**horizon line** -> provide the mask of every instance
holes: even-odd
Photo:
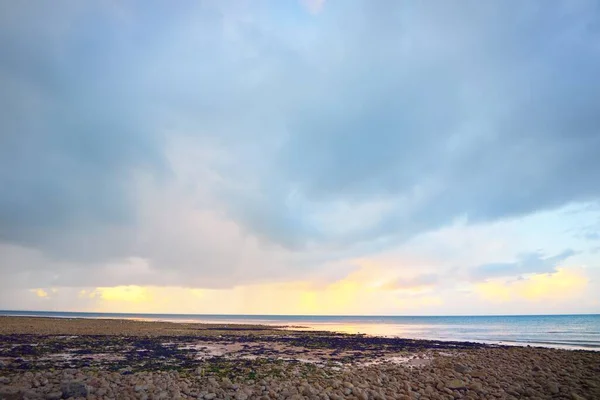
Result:
[[[15,313],[52,313],[75,314],[94,314],[117,315],[142,315],[155,316],[159,315],[182,316],[221,316],[244,317],[371,317],[375,318],[380,317],[384,318],[395,317],[516,317],[571,316],[600,316],[600,313],[578,313],[536,314],[460,314],[438,315],[428,314],[430,315],[397,315],[393,314],[375,315],[343,314],[249,314],[228,314],[180,313],[136,312],[112,312],[90,311],[68,311],[46,310],[0,310],[0,317],[4,312]]]

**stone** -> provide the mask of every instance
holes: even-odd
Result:
[[[310,385],[306,384],[307,385],[303,385],[301,392],[303,395],[308,396],[312,395],[314,391],[312,387]]]
[[[469,385],[469,389],[478,392],[482,392],[483,388],[482,384],[479,382],[474,382]]]
[[[469,368],[461,364],[457,364],[454,366],[454,370],[459,373],[464,374],[468,372],[469,370]]]
[[[57,400],[62,398],[63,396],[62,392],[57,391],[53,392],[47,393],[45,398],[48,400]]]
[[[215,394],[217,393],[209,393],[205,395],[204,394],[204,399],[209,400],[215,399],[217,395]]]
[[[238,392],[237,394],[236,392],[235,399],[238,400],[246,400],[248,399],[248,395],[246,393],[242,392]]]
[[[89,392],[87,386],[83,382],[77,381],[69,381],[61,383],[61,390],[63,398],[76,397],[86,397]]]
[[[583,382],[588,386],[594,388],[598,387],[599,384],[600,386],[600,382],[597,382],[590,379],[587,379]]]
[[[466,387],[464,382],[462,380],[458,379],[453,379],[446,384],[447,388],[454,390],[458,389],[462,389]]]
[[[131,367],[127,367],[119,370],[120,373],[124,375],[129,375],[133,373],[132,369]]]
[[[227,377],[223,377],[222,382],[222,387],[227,388],[231,388],[233,385],[232,381],[228,378]]]
[[[0,384],[9,384],[11,382],[10,378],[6,377],[0,377]]]
[[[560,392],[559,385],[555,382],[552,381],[547,384],[547,387],[550,393],[554,394],[558,394]]]

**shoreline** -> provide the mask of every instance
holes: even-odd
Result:
[[[600,317],[600,314],[555,315],[483,316],[452,316],[448,317],[438,316],[357,316],[259,315],[180,314],[121,313],[66,312],[60,311],[0,310],[0,317],[79,319],[108,319],[185,324],[240,325],[250,325],[271,327],[281,329],[312,331],[325,331],[334,333],[363,334],[393,338],[406,338],[422,340],[447,341],[461,341],[508,346],[529,346],[573,350],[581,350],[600,351],[600,340],[595,337],[587,340],[579,340],[558,336],[554,339],[547,337],[533,337],[530,332],[524,331],[516,338],[503,337],[502,334],[494,336],[488,334],[486,338],[476,334],[454,334],[446,332],[411,332],[415,324],[384,320],[391,318],[425,319],[434,318],[515,318],[596,317]]]
[[[151,322],[181,324],[186,325],[192,324],[212,326],[256,326],[262,329],[278,329],[306,332],[323,332],[351,334],[360,334],[377,337],[408,339],[431,341],[460,342],[470,342],[491,345],[522,347],[535,347],[555,349],[593,351],[600,351],[600,343],[582,344],[537,340],[510,340],[471,338],[456,338],[425,336],[402,336],[395,334],[385,334],[350,332],[339,327],[343,325],[324,322],[316,322],[306,325],[286,324],[270,323],[266,320],[256,320],[263,323],[251,323],[251,320],[220,319],[212,320],[200,320],[169,318],[150,318],[150,316],[160,316],[164,314],[103,313],[57,312],[51,313],[63,315],[43,315],[33,311],[0,311],[0,319],[5,318],[42,318],[76,320],[106,320]],[[597,314],[580,314],[584,316],[594,316]],[[149,318],[140,318],[139,315],[145,315]],[[90,314],[88,317],[80,314]],[[188,314],[180,314],[185,317]],[[21,315],[18,313],[26,313]]]
[[[209,324],[139,321],[111,319],[87,319],[20,317],[0,317],[0,399],[53,399],[66,398],[109,399],[288,399],[418,399],[516,399],[521,397],[576,400],[600,398],[600,353],[593,351],[488,345],[479,343],[418,340],[334,333],[323,331],[298,331],[262,325]]]

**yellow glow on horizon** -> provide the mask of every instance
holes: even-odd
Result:
[[[93,311],[150,312],[168,313],[275,314],[309,314],[318,315],[347,314],[392,313],[438,306],[444,303],[439,296],[426,295],[422,290],[398,292],[382,289],[382,283],[396,275],[387,270],[368,264],[360,266],[343,278],[328,284],[321,284],[306,280],[264,283],[243,285],[225,289],[207,289],[178,287],[132,286],[100,287],[83,293],[93,300]]]
[[[40,288],[36,289],[32,289],[31,291],[38,297],[42,298],[46,298],[50,295],[46,291]]]
[[[396,271],[370,264],[360,265],[344,277],[329,283],[301,280],[282,282],[256,283],[218,289],[165,286],[125,286],[86,288],[74,290],[71,295],[75,301],[82,301],[87,311],[110,312],[205,314],[277,314],[352,315],[416,313],[421,314],[435,313],[455,301],[450,291],[438,292],[435,285],[420,285],[416,279],[413,286],[405,285],[393,290],[385,287],[385,283],[399,279]],[[554,305],[558,301],[577,299],[578,294],[584,293],[589,281],[584,268],[560,268],[552,274],[532,274],[521,280],[496,279],[468,286],[469,291],[485,301],[501,304],[508,303],[518,304],[547,302]],[[29,290],[40,299],[53,298],[58,295],[48,287]],[[405,282],[410,282],[415,271],[406,272]],[[63,295],[69,291],[60,291]]]
[[[475,290],[484,299],[495,302],[506,302],[514,300],[528,300],[533,301],[559,299],[570,298],[575,296],[583,290],[587,285],[589,281],[581,269],[574,269],[558,268],[556,272],[549,274],[536,274],[522,280],[511,282],[507,282],[503,280],[493,280],[475,285]]]
[[[96,288],[96,291],[103,300],[128,302],[135,303],[150,302],[152,299],[149,289],[141,286],[129,285],[130,286],[100,287]]]

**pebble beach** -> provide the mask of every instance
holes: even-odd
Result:
[[[600,399],[600,352],[592,351],[489,345],[464,342],[432,341],[296,330],[270,326],[156,322],[124,320],[17,317],[0,317],[0,399],[324,399],[522,399]]]

